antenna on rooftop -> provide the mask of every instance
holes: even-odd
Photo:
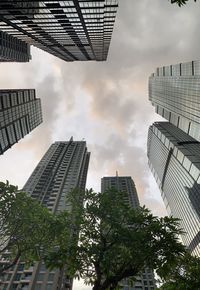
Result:
[[[116,171],[116,177],[118,177],[118,171]]]

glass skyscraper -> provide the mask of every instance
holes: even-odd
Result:
[[[29,194],[32,198],[36,199],[54,213],[65,209],[66,194],[74,188],[85,190],[86,181],[90,155],[87,149],[85,141],[75,141],[71,138],[69,142],[56,142],[52,144],[37,166],[24,186],[23,190]],[[0,289],[7,290],[62,290],[71,289],[72,285],[72,281],[66,277],[64,269],[57,269],[50,271],[46,269],[44,264],[42,261],[28,268],[25,265],[21,260],[17,265],[12,268],[2,279],[0,283]]]
[[[157,68],[155,73],[152,74],[149,79],[149,99],[154,107],[156,112],[169,122],[163,122],[155,123],[149,128],[148,143],[148,155],[150,167],[158,184],[165,204],[169,214],[181,219],[181,226],[186,233],[182,238],[183,242],[190,250],[194,255],[200,255],[200,204],[199,187],[200,181],[199,177],[200,169],[200,90],[200,61],[190,61],[192,62],[182,63]]]
[[[30,132],[40,124],[42,123],[41,100],[36,98],[35,90],[31,89],[17,90],[0,90],[0,154],[2,154],[13,145]]]
[[[200,255],[200,172],[200,143],[177,127],[167,122],[156,122],[149,128],[148,141],[148,151],[149,165],[157,182],[168,213],[173,216],[180,219],[180,227],[186,232],[182,236],[182,241],[193,254]]]
[[[6,32],[15,37],[54,55],[66,61],[87,60],[94,60],[101,61],[106,60],[110,43],[118,5],[118,0],[93,0],[87,1],[83,0],[57,1],[1,0],[0,3],[0,30]]]
[[[151,75],[149,79],[149,99],[154,107],[157,113],[176,126],[200,142],[200,71],[200,61],[193,61],[191,62],[183,63],[157,68],[156,72]]]
[[[125,192],[124,198],[124,202],[128,203],[129,204],[134,208],[140,207],[139,206],[139,201],[137,193],[134,182],[130,176],[118,176],[118,173],[116,176],[112,177],[103,177],[101,180],[101,192],[103,192],[110,188],[114,188],[121,192]],[[123,290],[152,290],[156,289],[153,270],[146,268],[140,276],[136,277],[136,279],[135,283],[134,283],[128,279],[124,279],[120,284],[120,289]]]
[[[30,50],[30,45],[21,40],[17,39],[17,38],[12,36],[5,32],[1,31],[0,32],[0,62],[27,62],[31,59]]]

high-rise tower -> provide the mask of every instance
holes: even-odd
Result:
[[[154,123],[149,129],[147,149],[150,167],[159,186],[166,207],[169,214],[181,219],[180,225],[186,233],[182,237],[183,242],[193,254],[200,255],[200,233],[199,229],[200,221],[200,209],[199,186],[200,180],[199,178],[200,170],[200,103],[200,61],[193,61],[184,63],[157,68],[156,72],[151,75],[149,79],[149,99],[155,108],[156,112],[170,122],[162,122]]]
[[[101,192],[103,192],[109,189],[110,188],[114,188],[121,192],[125,192],[124,201],[125,202],[129,204],[134,208],[140,207],[139,206],[139,201],[137,193],[134,182],[130,176],[118,176],[118,173],[117,176],[111,177],[103,177],[101,180]],[[121,283],[121,290],[152,290],[156,289],[153,270],[149,269],[144,269],[143,273],[139,276],[136,278],[136,282],[134,284],[128,279],[124,279]]]
[[[30,45],[19,39],[8,34],[8,33],[1,31],[0,32],[0,62],[27,62],[31,59],[30,50]]]
[[[200,193],[200,143],[177,127],[167,122],[156,122],[149,129],[147,150],[148,150],[149,165],[152,171],[160,189],[162,197],[166,206],[168,213],[173,216],[180,219],[180,226],[186,232],[182,236],[182,241],[188,248],[192,254],[200,255]]]
[[[85,190],[86,180],[89,162],[90,153],[88,153],[85,141],[74,141],[71,137],[71,140],[67,142],[56,142],[52,144],[44,156],[41,160],[24,186],[24,190],[33,198],[37,199],[53,213],[64,210],[65,206],[66,194],[74,188]],[[3,277],[4,280],[0,282],[1,289],[8,290],[12,289],[15,290],[62,290],[71,289],[71,281],[67,280],[62,269],[60,270],[56,269],[52,271],[48,271],[42,261],[29,268],[24,268],[24,263],[20,262],[16,266]]]
[[[42,121],[41,100],[37,99],[35,94],[35,90],[31,89],[26,90],[16,90],[0,90],[0,154],[2,154],[13,145],[30,132],[39,125]]]
[[[118,0],[90,0],[52,1],[8,0],[0,0],[0,30],[6,32],[11,35],[54,55],[66,61],[87,60],[94,60],[101,61],[106,60],[110,43],[118,5]]]
[[[159,114],[171,123],[185,132],[200,142],[200,61],[191,61],[193,62],[183,63],[157,68],[156,72],[151,75],[149,79],[149,99],[154,107],[157,113]]]

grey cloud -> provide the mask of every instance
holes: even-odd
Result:
[[[180,9],[166,1],[155,0],[153,1],[143,0],[145,1],[127,1],[124,3],[121,2],[121,7],[119,10],[119,19],[117,27],[116,26],[112,44],[113,52],[112,56],[116,61],[117,64],[121,59],[126,66],[134,65],[141,65],[145,64],[146,68],[149,64],[153,64],[169,60],[171,63],[173,55],[175,62],[177,58],[187,58],[193,52],[197,51],[197,47],[199,46],[199,39],[198,42],[198,46],[192,47],[188,43],[188,39],[194,41],[194,32],[198,29],[199,19],[197,14],[200,6],[200,4],[189,5]]]
[[[121,87],[115,83],[112,79],[106,78],[106,76],[100,80],[93,81],[92,87],[86,89],[90,96],[91,100],[91,104],[90,109],[91,113],[109,123],[111,126],[115,124],[120,127],[124,126],[125,127],[133,121],[134,115],[135,101],[132,99],[127,99]],[[86,86],[87,88],[87,83]]]
[[[74,67],[74,63],[62,63],[60,67],[61,69],[61,82],[62,98],[63,104],[65,107],[65,111],[70,114],[72,112],[71,111],[75,110],[75,104],[77,89],[79,83],[81,79],[81,75],[79,69],[78,70],[79,64],[77,63]]]
[[[94,159],[94,168],[90,169],[98,171],[100,168],[104,167],[105,170],[109,170],[109,173],[114,175],[116,170],[119,170],[119,175],[131,175],[135,181],[137,180],[139,186],[143,185],[141,188],[146,186],[146,178],[145,180],[146,172],[145,163],[147,163],[146,157],[144,154],[143,149],[132,145],[128,143],[128,139],[120,138],[119,135],[111,134],[105,142],[105,145],[90,145],[92,153],[91,161],[92,163]],[[143,192],[140,193],[143,194]]]

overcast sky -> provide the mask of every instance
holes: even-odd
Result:
[[[89,168],[87,186],[100,191],[100,177],[115,175],[117,169],[120,175],[131,175],[136,184],[140,201],[152,210],[154,214],[161,215],[166,213],[156,184],[147,164],[146,149],[148,126],[153,122],[161,119],[154,113],[154,109],[148,101],[148,76],[159,66],[199,59],[200,49],[200,37],[199,33],[200,21],[199,13],[200,9],[200,3],[195,3],[191,0],[187,6],[180,8],[166,0],[119,0],[120,4],[117,15],[107,62],[79,62],[67,63],[33,47],[32,50],[32,62],[25,64],[0,64],[0,88],[35,88],[37,95],[42,101],[43,114],[44,122],[31,133],[0,157],[0,172],[1,180],[8,180],[12,183],[22,187],[41,158],[52,142],[66,140],[73,136],[75,140],[86,140],[91,156]],[[78,286],[74,289],[84,290],[88,287]]]

